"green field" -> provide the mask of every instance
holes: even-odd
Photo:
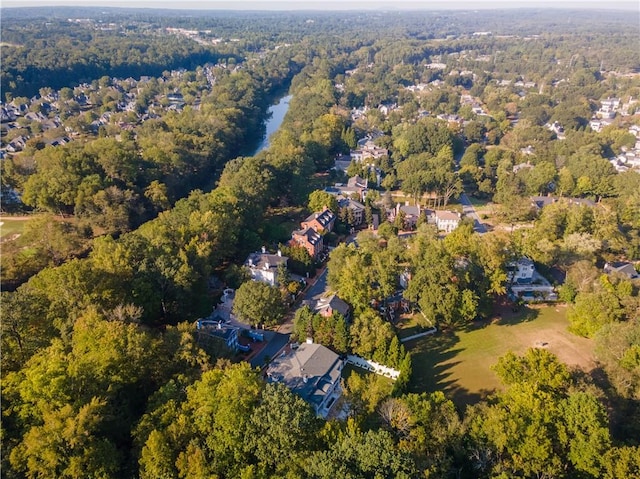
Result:
[[[0,222],[4,223],[0,226],[0,238],[8,238],[16,234],[22,234],[26,221],[22,220],[14,220],[10,218],[4,218],[0,220]]]
[[[558,356],[561,361],[590,371],[594,366],[591,341],[573,335],[567,331],[568,324],[565,306],[540,306],[533,309],[526,308],[518,313],[505,313],[490,324],[486,323],[476,324],[464,331],[444,332],[409,342],[404,345],[413,353],[413,377],[410,387],[410,392],[417,392],[443,390],[459,407],[479,401],[500,387],[499,379],[490,368],[506,352],[524,353],[530,347],[544,347]]]

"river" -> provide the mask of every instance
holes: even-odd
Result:
[[[269,139],[271,135],[277,131],[282,123],[289,108],[289,102],[293,95],[288,95],[283,97],[275,104],[268,108],[269,115],[266,124],[266,133],[263,140],[253,154],[255,155],[269,147]]]

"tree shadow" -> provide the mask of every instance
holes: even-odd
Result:
[[[413,375],[407,392],[417,393],[441,391],[455,404],[459,411],[463,411],[467,406],[485,399],[496,391],[493,389],[484,389],[472,392],[461,386],[457,377],[453,376],[453,368],[462,363],[454,359],[464,350],[456,346],[460,340],[454,331],[448,332],[444,331],[432,336],[425,337],[406,343],[412,354]]]
[[[540,315],[539,310],[525,305],[518,306],[514,305],[511,307],[505,307],[501,308],[495,313],[494,317],[489,320],[491,324],[504,325],[515,325],[535,320]]]
[[[450,374],[449,369],[458,363],[449,361],[463,350],[454,347],[460,341],[455,334],[450,332],[441,333],[435,335],[423,337],[404,344],[412,354],[413,375],[409,387],[409,392],[420,393],[426,391],[443,390],[455,382],[447,379]]]
[[[450,400],[455,404],[459,411],[463,413],[467,407],[485,400],[497,391],[494,389],[481,389],[480,391],[470,392],[469,390],[458,385],[455,385],[444,392]]]

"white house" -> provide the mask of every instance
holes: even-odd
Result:
[[[279,265],[283,263],[285,267],[287,266],[288,258],[282,255],[280,250],[278,250],[277,254],[268,254],[264,247],[261,253],[257,252],[250,254],[244,264],[249,270],[252,279],[256,281],[261,281],[273,286],[278,286],[278,281],[277,274]]]
[[[549,281],[537,272],[533,261],[526,257],[522,257],[516,261],[511,263],[507,267],[507,276],[510,283],[509,288],[511,299],[521,299],[528,302],[533,301],[547,300],[550,301],[557,300],[557,295],[554,288]]]
[[[456,212],[448,211],[443,211],[437,210],[435,214],[437,229],[444,232],[448,233],[452,231],[457,228],[461,219],[461,214]]]
[[[507,276],[509,281],[521,284],[531,283],[535,272],[535,265],[533,261],[526,257],[523,257],[518,260],[510,264],[507,269]]]

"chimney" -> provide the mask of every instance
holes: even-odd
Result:
[[[218,330],[221,330],[222,328],[222,323],[220,322],[218,322],[217,327]]]
[[[262,249],[262,254],[265,254],[266,252],[266,247],[264,246],[262,246],[261,251]]]
[[[267,270],[270,268],[270,263],[268,262],[266,262],[264,266],[264,269]]]
[[[280,249],[277,250],[277,255],[278,257],[282,257],[282,253]]]
[[[306,340],[306,344],[313,344],[313,340],[312,337],[307,337]]]
[[[308,376],[309,375],[305,374],[303,376],[303,382],[306,384],[308,381]]]

